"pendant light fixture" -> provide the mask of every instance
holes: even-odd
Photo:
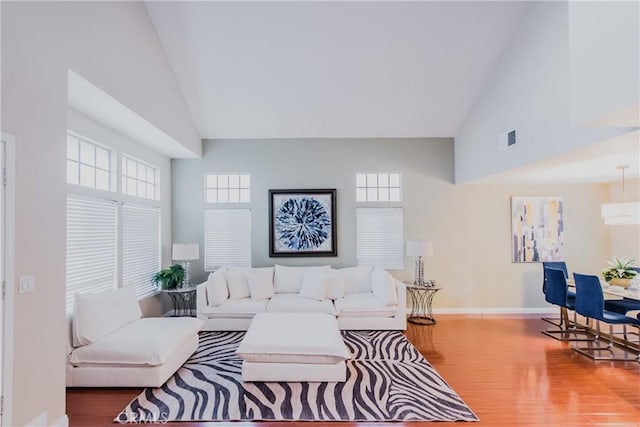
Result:
[[[622,203],[609,203],[601,205],[601,214],[606,225],[617,225],[640,224],[640,202],[626,202],[625,193],[625,170],[630,166],[620,166],[616,169],[622,170],[622,187],[623,199]]]

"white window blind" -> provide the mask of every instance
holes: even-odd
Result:
[[[205,271],[211,271],[222,265],[245,266],[251,266],[251,212],[247,209],[212,209],[205,211],[204,249]]]
[[[403,238],[402,234],[403,224],[403,208],[356,208],[357,232],[357,259],[359,265],[375,265],[385,269],[403,270]]]
[[[66,308],[68,312],[73,311],[74,294],[78,292],[95,292],[114,288],[116,284],[117,264],[117,204],[112,201],[68,195],[67,200],[67,213],[66,262]]]
[[[160,208],[126,203],[122,207],[122,282],[124,286],[134,285],[138,298],[155,293],[156,289],[152,282],[153,275],[160,270]]]

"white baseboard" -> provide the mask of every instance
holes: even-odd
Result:
[[[47,411],[45,411],[39,415],[35,418],[26,424],[25,427],[47,427],[48,423],[48,415]]]
[[[69,427],[69,419],[67,415],[66,414],[54,422],[51,426],[52,427]]]
[[[456,314],[479,315],[487,315],[502,314],[506,315],[511,314],[515,315],[530,314],[551,314],[556,313],[560,310],[556,307],[541,307],[537,308],[442,308],[433,310],[433,314]]]

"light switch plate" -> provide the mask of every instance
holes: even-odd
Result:
[[[33,275],[29,275],[31,276],[20,276],[19,281],[19,293],[26,293],[31,292],[35,290],[35,280]]]

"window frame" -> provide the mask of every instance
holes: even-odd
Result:
[[[355,172],[355,199],[356,203],[402,203],[403,199],[402,182],[402,172],[390,172],[378,171],[376,172]],[[398,182],[397,185],[392,185],[392,177],[397,177]],[[397,190],[397,198],[392,197],[392,190]],[[386,190],[386,198],[381,196]],[[386,179],[386,184],[379,184]],[[360,177],[365,180],[363,185]],[[375,197],[369,197],[375,192]],[[364,193],[364,199],[360,196]],[[372,182],[375,176],[375,183]]]
[[[221,205],[231,205],[235,204],[246,205],[251,203],[251,173],[229,172],[208,172],[204,174],[204,201],[206,204]],[[237,201],[232,201],[230,197],[231,190],[237,191],[238,196]],[[237,177],[238,182],[238,186],[232,186],[230,182],[232,177]],[[226,177],[226,185],[220,187],[219,182],[222,177]],[[220,195],[222,191],[227,191],[227,195],[221,199]],[[210,185],[210,178],[215,178],[215,186]],[[249,181],[247,185],[243,185],[243,178]],[[216,196],[211,198],[209,196],[215,191]],[[247,196],[243,201],[243,191]]]
[[[125,283],[124,268],[124,251],[125,231],[123,225],[124,217],[123,206],[136,204],[151,209],[157,209],[159,213],[158,222],[159,226],[158,235],[158,258],[159,270],[162,264],[162,245],[164,240],[162,230],[162,210],[160,202],[160,168],[148,162],[143,161],[121,150],[86,137],[71,130],[67,130],[67,135],[107,150],[110,154],[110,187],[109,191],[67,182],[66,197],[83,197],[113,203],[117,206],[116,213],[117,226],[116,235],[116,249],[115,258],[116,270],[114,282],[111,289],[116,289],[129,285]],[[125,158],[154,169],[155,186],[153,199],[124,193],[122,181],[124,177]],[[139,300],[160,293],[160,289],[137,285],[135,289]],[[66,284],[69,277],[65,274],[65,299],[69,300]],[[65,146],[66,154],[65,161],[76,161],[68,157],[68,142]],[[65,254],[65,264],[69,255]],[[91,288],[87,288],[86,292],[92,292]],[[67,223],[65,231],[69,230]],[[73,302],[70,309],[73,310]]]

